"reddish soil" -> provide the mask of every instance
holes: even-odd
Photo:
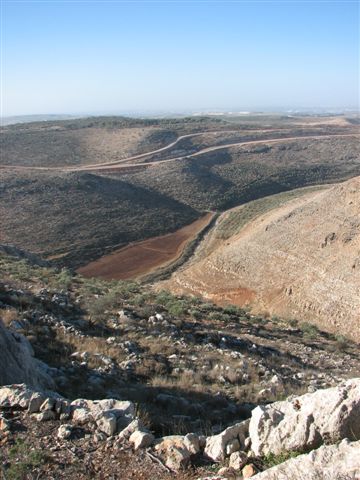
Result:
[[[154,271],[158,268],[169,264],[178,259],[181,255],[188,242],[192,240],[206,227],[213,217],[214,213],[207,213],[199,219],[173,233],[161,236],[151,238],[147,240],[131,244],[93,261],[77,270],[82,275],[86,277],[96,277],[108,280],[116,280],[135,279]]]

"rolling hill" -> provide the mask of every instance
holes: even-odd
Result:
[[[360,175],[360,157],[357,127],[347,122],[345,118],[339,119],[300,119],[245,117],[238,121],[201,117],[170,119],[134,119],[119,117],[101,117],[95,118],[40,122],[8,126],[0,129],[1,152],[0,181],[1,242],[10,243],[38,254],[58,265],[76,268],[130,243],[173,232],[191,223],[207,211],[222,211],[258,198],[304,186],[338,181]],[[127,161],[125,169],[122,163],[108,168],[97,169],[107,163],[122,162]],[[131,156],[152,153],[132,160],[126,160]],[[87,170],[89,164],[96,166]]]

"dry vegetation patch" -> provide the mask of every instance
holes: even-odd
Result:
[[[331,385],[343,378],[359,375],[359,353],[356,345],[343,340],[285,319],[257,317],[235,306],[218,307],[194,297],[177,297],[165,291],[156,292],[132,282],[109,282],[72,276],[69,272],[34,266],[3,254],[0,263],[3,282],[0,287],[1,312],[8,316],[8,326],[25,334],[32,344],[36,355],[51,367],[57,390],[69,398],[101,398],[112,397],[135,401],[148,427],[158,435],[194,431],[201,433],[216,432],[234,419],[247,417],[254,403],[284,398],[288,394]]]

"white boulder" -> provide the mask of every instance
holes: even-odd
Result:
[[[212,460],[216,462],[219,462],[224,460],[226,456],[226,449],[229,444],[234,445],[234,440],[237,440],[239,443],[239,448],[242,448],[246,439],[248,435],[249,424],[250,420],[249,419],[229,427],[219,434],[207,437],[206,442],[205,451],[205,455]]]
[[[307,454],[290,459],[282,463],[252,477],[255,480],[333,480],[337,479],[350,480],[358,480],[360,477],[360,441],[352,442],[345,438],[340,444],[335,445],[323,446]]]
[[[240,470],[246,463],[248,459],[247,455],[245,452],[237,451],[230,455],[229,463],[229,467],[234,469],[235,470]]]
[[[96,421],[97,426],[100,431],[104,433],[108,436],[112,436],[116,433],[117,429],[117,420],[115,415],[110,411],[106,411],[106,412],[101,413],[98,417]]]
[[[154,441],[155,440],[154,435],[149,432],[142,431],[136,430],[131,435],[129,439],[130,443],[132,443],[134,447],[135,451],[136,450],[140,448],[146,448],[152,445]]]
[[[259,406],[253,410],[249,428],[249,433],[251,440],[252,449],[256,455],[263,455],[270,452],[276,454],[285,451],[308,449],[314,449],[324,443],[334,443],[344,438],[360,439],[360,379],[354,379],[343,382],[336,387],[310,393],[285,401],[278,402],[265,406]]]
[[[64,424],[60,426],[57,432],[57,438],[59,438],[61,440],[69,439],[72,433],[73,427],[71,424]]]

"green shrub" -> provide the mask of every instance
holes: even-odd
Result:
[[[194,319],[198,320],[202,318],[202,314],[199,310],[195,309],[191,309],[190,308],[189,313]]]
[[[112,291],[98,298],[93,299],[93,301],[89,304],[87,308],[92,321],[99,322],[103,322],[106,317],[106,311],[110,309],[115,308],[116,304],[116,293]]]
[[[140,306],[144,306],[149,299],[149,294],[144,293],[142,294],[135,294],[132,298],[130,303],[131,303],[134,305]]]
[[[56,275],[55,280],[56,288],[65,289],[67,290],[70,286],[72,282],[73,278],[73,277],[70,271],[66,269],[62,269],[61,272]]]
[[[6,471],[6,479],[11,480],[22,480],[29,477],[26,476],[32,470],[40,466],[46,462],[48,458],[44,452],[40,450],[31,450],[29,445],[24,440],[19,438],[16,441],[14,446],[9,449],[9,457],[11,464]]]
[[[181,300],[176,301],[176,300],[169,303],[167,304],[167,308],[169,313],[174,316],[183,315],[187,312],[187,305],[185,301]]]
[[[174,295],[169,292],[169,291],[164,290],[160,292],[159,293],[155,299],[156,303],[160,304],[161,305],[166,306],[170,303],[174,301],[176,298]]]
[[[272,467],[280,464],[291,458],[294,458],[298,456],[304,452],[298,451],[286,451],[276,455],[273,453],[269,453],[264,457],[263,462],[264,460],[264,465],[267,469]]]
[[[298,320],[294,319],[290,319],[289,321],[289,325],[294,328],[298,326]]]
[[[341,335],[337,335],[335,338],[336,342],[336,345],[339,350],[342,351],[346,350],[347,345],[348,347],[349,341],[345,336]]]
[[[224,313],[221,311],[213,311],[215,312],[211,312],[208,314],[208,318],[212,320],[228,322],[231,321],[231,315]]]
[[[318,334],[319,332],[316,326],[308,322],[303,322],[300,324],[300,328],[304,335],[305,335],[311,338],[315,338]]]
[[[244,312],[242,309],[235,305],[229,304],[230,305],[226,305],[223,309],[223,312],[230,315],[238,315],[240,316],[244,314]]]

